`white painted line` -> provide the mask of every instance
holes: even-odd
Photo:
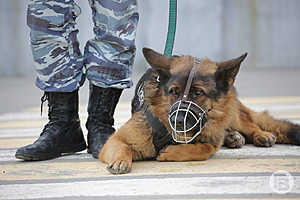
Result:
[[[62,156],[53,160],[51,160],[51,162],[55,161],[56,162],[67,162],[74,161],[79,162],[83,160],[98,161],[91,156],[91,154],[88,154],[86,149],[85,151],[77,152],[77,153],[72,155]],[[0,163],[8,164],[12,162],[20,161],[22,161],[16,158],[15,157],[16,149],[0,149]],[[1,178],[0,180],[0,186],[1,184]],[[1,171],[1,167],[0,169]]]
[[[249,105],[248,107],[256,112],[269,111],[270,113],[275,112],[276,114],[287,113],[299,114],[300,117],[300,105],[282,104],[278,104],[280,105]],[[39,112],[19,112],[17,113],[11,113],[1,114],[0,117],[0,122],[17,121],[27,120],[44,121],[42,120],[47,121],[47,113],[44,113],[41,117]],[[131,116],[129,109],[116,109],[115,113],[115,117],[116,119],[121,118],[125,118],[129,119]],[[88,113],[86,112],[80,112],[79,115],[81,120],[85,121],[88,117]]]
[[[16,161],[15,154],[16,150],[14,149],[10,149],[6,150],[6,149],[4,150],[0,150],[0,162],[15,161]]]
[[[246,104],[263,104],[261,103],[270,104],[287,103],[299,103],[300,101],[300,97],[298,96],[276,96],[272,97],[253,97],[239,98],[241,101],[242,102]]]
[[[0,114],[0,122],[5,121],[25,120],[47,120],[48,118],[47,113],[47,109],[44,109],[41,117],[40,111],[40,107],[33,107],[35,108],[25,110],[18,112],[8,113]],[[131,107],[130,102],[122,102],[117,105],[115,113],[119,114],[118,115],[118,117],[126,117],[131,116]],[[81,119],[86,119],[88,116],[87,110],[85,109],[80,109],[79,111],[79,115]],[[82,107],[87,107],[87,105]]]
[[[261,158],[275,157],[279,157],[284,158],[290,156],[300,157],[300,146],[292,145],[275,144],[273,147],[269,148],[255,147],[255,146],[251,144],[247,144],[242,147],[243,148],[237,149],[230,149],[226,147],[222,147],[222,149],[216,153],[213,157],[218,159],[221,158],[223,159],[228,158],[256,158],[263,157]]]
[[[17,113],[13,113],[1,114],[0,117],[0,122],[14,121],[29,120],[48,120],[47,113],[44,113],[41,117],[40,114],[37,112],[33,113],[23,112],[19,112]],[[116,110],[115,112],[115,116],[119,118],[122,117],[120,118],[128,117],[128,119],[131,115],[131,113],[126,110]],[[86,120],[88,116],[88,113],[86,112],[81,112],[80,111],[79,116],[81,120]]]
[[[92,181],[83,182],[61,183],[35,184],[22,184],[0,185],[0,199],[35,199],[71,197],[81,197],[79,196],[91,197],[95,196],[100,197],[106,197],[133,196],[131,197],[147,195],[155,196],[166,195],[199,195],[216,194],[214,195],[223,194],[265,194],[276,195],[270,183],[270,176],[246,176],[244,177],[206,177],[184,178],[170,178],[160,179],[156,178],[123,180],[122,179],[114,180]],[[300,176],[293,176],[293,184],[289,193],[300,194]]]
[[[300,120],[288,120],[290,121],[297,124],[300,124]]]
[[[36,112],[19,112],[15,113],[9,113],[1,114],[0,117],[0,122],[5,121],[23,120],[30,120],[28,119],[35,120],[47,120],[47,114],[43,114],[41,117],[40,113]]]
[[[265,105],[261,104],[257,105],[249,104],[251,105],[247,105],[247,106],[255,111],[259,112],[264,111],[269,111],[274,112],[283,111],[287,112],[292,111],[298,111],[299,115],[300,113],[300,106],[299,104],[295,105],[291,104],[279,104]]]
[[[29,137],[35,137],[39,136],[43,128],[41,127],[39,128],[22,128],[18,129],[14,128],[9,129],[1,129],[0,132],[0,139],[3,138],[12,138]]]
[[[8,128],[0,129],[0,139],[11,138],[20,138],[35,137],[39,137],[39,136],[43,129],[43,127],[38,127],[40,128]],[[116,120],[115,126],[114,127],[116,130],[120,128],[127,120],[128,119],[124,119],[120,120]],[[81,126],[82,130],[84,135],[87,135],[88,132],[85,126]]]
[[[3,138],[14,138],[33,137],[38,137],[40,134],[43,128],[44,127],[38,127],[36,128],[4,128],[0,129],[0,139]],[[115,121],[115,126],[114,126],[116,130],[120,128],[129,118],[117,118]],[[290,119],[288,120],[292,122],[300,125],[300,120]],[[87,131],[84,125],[83,124],[82,128],[84,135],[87,135]],[[1,126],[1,122],[0,124]]]

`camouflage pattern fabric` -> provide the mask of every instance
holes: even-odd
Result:
[[[127,88],[132,86],[131,72],[136,50],[135,45],[135,38],[137,25],[139,17],[137,10],[137,4],[136,0],[88,0],[92,11],[95,37],[87,42],[84,51],[84,55],[81,54],[77,38],[78,30],[76,27],[76,19],[80,14],[81,10],[74,0],[31,0],[28,6],[27,19],[27,23],[31,30],[30,38],[32,51],[37,75],[36,84],[40,89],[50,92],[70,92],[76,90],[83,84],[86,76],[94,85],[101,87]]]

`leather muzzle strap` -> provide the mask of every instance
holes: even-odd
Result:
[[[199,62],[195,62],[195,63],[191,71],[190,72],[187,82],[185,90],[183,96],[182,101],[187,101],[188,96],[191,86],[192,82],[198,66]]]

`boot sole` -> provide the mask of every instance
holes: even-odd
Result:
[[[92,151],[89,149],[87,149],[87,153],[90,154],[92,154],[93,158],[98,159],[98,157],[101,151],[96,153]]]
[[[87,147],[85,141],[79,144],[75,145],[73,145],[73,146],[61,149],[61,153],[74,153],[82,151],[86,149],[87,149]]]
[[[27,161],[40,161],[53,159],[61,156],[60,152],[59,154],[52,155],[54,154],[50,155],[33,155],[27,154],[21,153],[23,154],[16,154],[15,157],[22,160]]]
[[[16,153],[15,156],[16,158],[21,159],[25,161],[39,161],[48,160],[60,157],[63,153],[74,153],[82,151],[86,149],[86,144],[87,143],[83,142],[78,145],[70,147],[63,149],[58,153],[52,154],[38,154],[33,155],[31,154],[27,154],[24,152],[20,153]]]

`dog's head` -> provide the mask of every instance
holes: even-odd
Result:
[[[247,55],[246,53],[239,57],[225,62],[214,62],[205,58],[200,61],[191,56],[168,57],[147,48],[143,48],[143,52],[146,59],[153,69],[155,69],[159,78],[159,88],[156,92],[156,98],[149,98],[148,100],[150,105],[152,104],[157,105],[157,102],[160,102],[158,116],[167,127],[174,132],[182,133],[192,139],[199,129],[203,128],[208,116],[208,120],[210,113],[221,112],[214,108],[214,104],[226,101],[226,97],[233,91],[233,85],[241,63]],[[184,95],[192,67],[197,68],[192,78],[191,84],[186,97]],[[186,138],[183,140],[179,134],[179,141],[187,142]],[[174,107],[178,110],[170,113]],[[191,110],[190,114],[185,110],[190,110]]]

